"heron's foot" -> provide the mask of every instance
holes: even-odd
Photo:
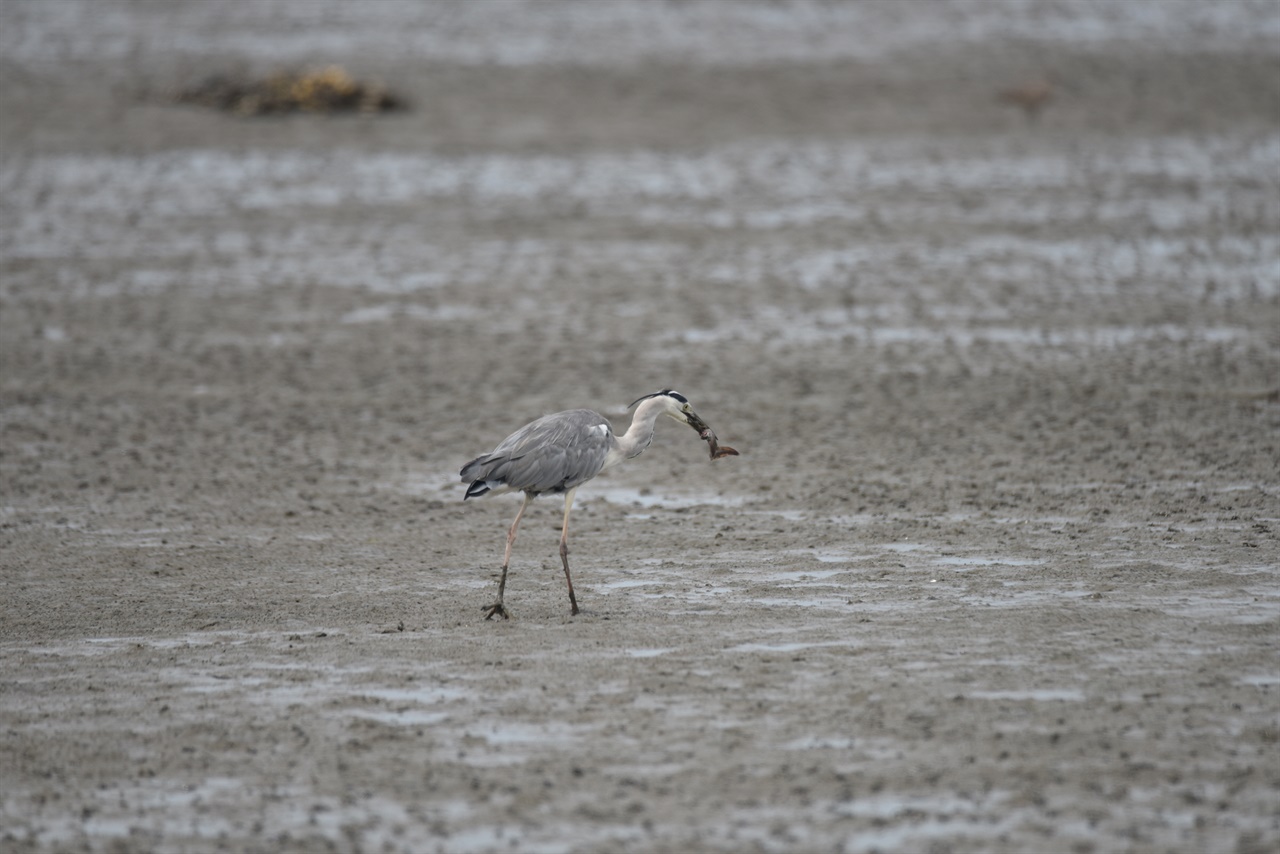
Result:
[[[510,619],[509,613],[501,601],[499,601],[487,607],[485,619],[488,620],[494,616],[499,614],[505,621]]]

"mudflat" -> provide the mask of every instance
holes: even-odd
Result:
[[[1280,846],[1280,60],[1274,4],[885,4],[156,4],[98,1],[0,5],[0,846],[9,851],[1272,851]],[[569,539],[581,616],[571,617],[557,550],[561,502],[543,498],[525,516],[505,595],[513,619],[485,621],[517,497],[462,502],[461,465],[545,412],[594,407],[624,431],[630,399],[676,387],[737,456],[712,462],[697,435],[668,421],[643,456],[580,488]],[[210,74],[330,65],[387,85],[410,106],[394,114],[247,118],[175,103],[173,92]],[[1007,93],[1051,92],[1043,105]]]

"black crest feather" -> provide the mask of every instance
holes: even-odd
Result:
[[[664,390],[646,395],[636,400],[629,405],[628,409],[632,408],[644,400],[660,396],[667,396],[671,397],[682,404],[687,404],[689,401],[684,395],[672,389],[664,389]]]

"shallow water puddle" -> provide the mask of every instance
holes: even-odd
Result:
[[[1030,700],[1039,702],[1064,701],[1083,702],[1086,698],[1084,692],[1078,689],[1026,689],[1024,690],[995,690],[966,692],[964,697],[974,699],[1001,700]]]
[[[745,511],[751,515],[760,515],[780,517],[785,520],[794,522],[805,521],[809,519],[810,515],[807,511],[792,509],[770,509],[768,510],[751,510]]]
[[[573,726],[553,721],[540,724],[505,722],[479,735],[492,745],[502,747],[533,745],[543,746],[560,744],[565,745],[570,744],[584,735],[599,728],[593,725],[585,725]]]
[[[448,712],[430,712],[418,709],[404,709],[402,710],[354,710],[348,713],[354,716],[394,726],[433,726],[445,722],[452,716]]]
[[[744,504],[746,499],[736,496],[727,497],[708,493],[673,493],[666,491],[658,492],[648,489],[640,489],[617,486],[592,486],[589,495],[584,493],[585,501],[602,500],[613,504],[649,508],[683,508],[704,505],[735,507]]]
[[[810,642],[798,641],[797,642],[777,643],[748,642],[729,648],[727,652],[758,652],[773,653],[778,652],[785,653],[817,648],[834,647],[851,647],[862,646],[856,641],[814,641]]]
[[[1043,565],[1044,561],[1039,560],[1004,558],[971,557],[947,556],[933,559],[932,563],[945,566],[956,567],[958,571],[976,567],[1003,566],[1018,567]]]
[[[846,549],[829,547],[819,548],[809,548],[784,550],[782,554],[811,558],[822,563],[844,563],[874,559],[875,555],[871,554],[854,554]],[[845,570],[798,570],[795,574],[806,575],[818,577],[825,577],[843,572]],[[792,573],[781,573],[785,575]]]
[[[659,657],[675,651],[675,648],[654,648],[648,649],[639,648],[623,650],[627,656],[637,658],[648,658]]]
[[[752,577],[767,581],[797,581],[822,580],[847,574],[850,570],[842,569],[799,569],[797,570],[786,570],[761,574],[752,572]],[[828,558],[823,562],[833,562],[839,558]]]
[[[607,591],[612,590],[617,590],[651,586],[662,586],[668,583],[665,579],[624,579],[623,580],[598,582],[592,585],[592,589],[607,596]]]
[[[850,605],[848,595],[842,595],[819,597],[786,597],[754,596],[744,597],[754,604],[769,607],[793,607],[823,609],[847,609]]]
[[[880,548],[896,552],[911,552],[923,550],[931,550],[931,547],[925,544],[900,542],[902,543],[896,543],[882,544]]]
[[[434,684],[413,688],[376,688],[359,691],[357,696],[374,698],[390,702],[400,702],[436,705],[455,700],[465,699],[473,696],[473,691]]]

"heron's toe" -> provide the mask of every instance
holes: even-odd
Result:
[[[509,613],[501,602],[498,602],[486,608],[486,620],[492,619],[492,616],[499,615],[504,619],[510,619]]]

